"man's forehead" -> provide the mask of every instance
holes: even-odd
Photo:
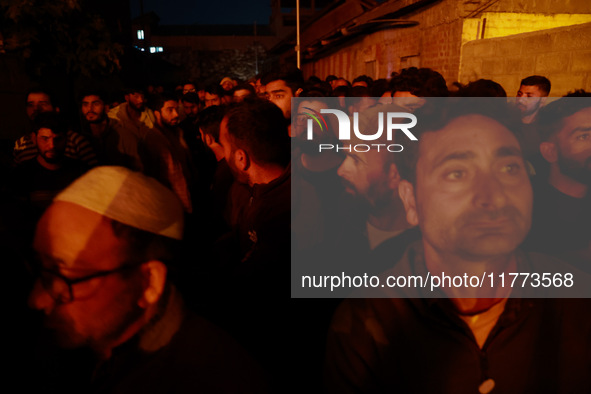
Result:
[[[269,82],[267,85],[265,85],[267,91],[272,92],[280,91],[284,91],[292,94],[293,93],[291,89],[286,83],[284,80],[277,80]]]
[[[178,103],[176,101],[172,100],[167,100],[169,101],[164,102],[163,108],[176,108],[178,107]]]
[[[487,154],[496,155],[500,148],[514,148],[514,152],[520,152],[520,146],[515,136],[507,128],[497,121],[491,118],[480,115],[472,114],[458,117],[450,121],[446,126],[439,130],[425,133],[419,137],[420,144],[419,149],[419,159],[427,160],[433,163],[437,163],[449,155],[455,152],[487,152]]]
[[[90,95],[83,97],[82,102],[95,102],[100,101],[98,102],[103,102],[102,98],[100,96],[96,95]]]
[[[587,107],[582,109],[567,117],[565,117],[561,123],[560,133],[565,133],[569,134],[576,129],[587,130],[591,128],[591,107]]]
[[[87,209],[72,203],[60,201],[56,201],[47,209],[39,221],[36,230],[34,242],[34,249],[42,255],[49,257],[63,268],[78,269],[113,269],[118,264],[116,255],[120,249],[115,250],[120,244],[113,231],[110,219]]]
[[[527,93],[534,94],[540,96],[542,96],[542,92],[537,85],[521,85],[519,91],[521,91],[523,93]]]
[[[27,98],[27,102],[29,103],[36,102],[46,102],[51,103],[50,97],[45,93],[30,93]]]

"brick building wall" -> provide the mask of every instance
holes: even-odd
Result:
[[[429,67],[439,71],[448,82],[457,81],[460,59],[460,53],[463,21],[461,3],[453,1],[444,1],[418,11],[407,16],[408,20],[420,22],[417,26],[384,30],[365,35],[349,42],[343,48],[337,48],[331,53],[302,64],[302,69],[306,77],[316,75],[322,78],[332,74],[351,80],[360,74],[366,74],[374,78],[389,78],[391,73],[410,66]]]
[[[492,79],[501,84],[511,97],[518,90],[520,80],[529,75],[543,75],[549,78],[552,84],[551,96],[561,96],[572,90],[582,88],[591,91],[591,23],[583,24],[515,35],[507,37],[487,39],[469,42],[463,45],[462,52],[460,74],[460,82],[466,82],[480,78]]]

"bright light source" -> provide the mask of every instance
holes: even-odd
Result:
[[[137,37],[139,40],[143,40],[144,38],[144,30],[137,30]]]

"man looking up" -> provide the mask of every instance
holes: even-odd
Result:
[[[591,346],[591,317],[580,315],[591,307],[590,299],[569,299],[529,298],[527,290],[500,286],[473,287],[449,286],[433,293],[413,285],[377,291],[388,298],[349,299],[342,304],[334,317],[328,342],[327,380],[333,392],[444,392],[448,393],[533,392],[586,392],[591,383],[587,370],[591,362],[588,350]],[[406,145],[404,155],[397,155],[397,165],[402,177],[399,190],[409,224],[421,227],[422,240],[409,246],[403,258],[385,274],[389,277],[416,275],[482,275],[490,273],[557,272],[560,262],[547,256],[523,253],[518,248],[530,229],[533,194],[517,137],[509,130],[510,110],[505,106],[473,106],[467,100],[455,105],[438,103],[438,108],[423,108],[415,114],[422,121],[412,130],[419,142]],[[575,275],[582,281],[581,271]]]
[[[189,312],[184,306],[182,298],[170,278],[183,232],[183,208],[174,194],[155,180],[122,167],[97,167],[59,194],[38,223],[33,245],[34,251],[30,264],[37,278],[29,298],[29,306],[43,313],[44,323],[60,347],[90,349],[95,357],[87,361],[77,353],[70,354],[78,375],[79,384],[72,388],[72,370],[63,367],[45,371],[54,385],[67,393],[69,389],[79,392],[142,392],[146,393],[211,391],[216,392],[258,392],[258,370],[231,338],[203,319]],[[43,378],[22,384],[49,384]]]

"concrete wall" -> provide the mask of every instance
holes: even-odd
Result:
[[[463,45],[462,49],[460,75],[460,82],[465,83],[479,78],[492,79],[501,84],[511,97],[518,91],[520,79],[530,75],[543,75],[549,78],[552,84],[551,96],[561,96],[572,90],[583,88],[591,92],[591,23],[551,29],[499,38],[486,39],[469,42]]]
[[[318,75],[321,79],[332,74],[351,80],[360,74],[366,74],[374,78],[389,78],[391,72],[410,66],[429,67],[439,71],[448,82],[456,81],[458,77],[463,20],[461,16],[461,3],[454,1],[444,1],[407,16],[409,20],[420,22],[418,26],[385,30],[366,35],[353,41],[348,42],[344,47],[335,49],[333,52],[321,55],[309,61],[304,61],[302,67],[305,76]]]

